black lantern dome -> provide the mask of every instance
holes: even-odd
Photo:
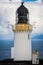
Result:
[[[22,4],[24,3],[21,3],[21,5],[17,10],[17,12],[16,10],[18,21],[18,25],[20,23],[24,23],[25,24],[29,22],[27,22],[28,20],[28,13],[29,13],[27,8]]]

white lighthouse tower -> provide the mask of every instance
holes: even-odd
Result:
[[[13,26],[14,38],[14,47],[11,48],[11,58],[15,59],[13,60],[16,61],[31,61],[32,59],[32,50],[31,39],[31,35],[30,35],[32,30],[31,26],[28,21],[29,19],[29,14],[28,9],[24,6],[23,2],[17,10],[16,13],[17,22],[15,26],[15,29]]]

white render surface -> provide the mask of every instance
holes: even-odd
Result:
[[[31,60],[32,49],[31,44],[31,37],[29,31],[24,31],[18,32],[20,31],[15,31],[14,34],[14,39],[15,43],[14,41],[14,46],[12,50],[11,51],[11,58],[12,58],[16,61],[20,61],[23,60],[21,61],[26,60],[32,61]],[[29,38],[28,36],[29,34]]]
[[[14,49],[15,48],[11,47],[11,58],[14,58]]]

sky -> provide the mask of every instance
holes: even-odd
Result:
[[[26,2],[30,1],[28,2],[42,2],[43,0],[0,0],[0,2],[22,2],[22,1]]]
[[[9,21],[9,24],[11,24],[15,26],[15,23],[16,23],[16,11],[18,7],[22,4],[20,3],[17,4],[16,2],[15,4],[8,4],[7,2],[6,4],[2,4],[2,3],[0,3],[0,39],[1,39],[1,37],[3,35],[3,36],[8,35],[8,36],[6,36],[6,39],[12,39],[13,38],[13,35],[12,34],[13,34],[11,26],[8,28],[8,23],[7,22]],[[32,27],[33,30],[31,34],[43,34],[43,30],[42,29],[43,28],[43,4],[41,5],[42,4],[24,3],[25,7],[27,7],[29,12],[29,21],[31,25],[34,25],[33,28]],[[10,35],[12,35],[12,38],[11,37]],[[0,0],[1,2],[2,0]],[[9,35],[9,34],[11,34]],[[7,1],[7,0],[6,1]],[[7,23],[7,24],[6,23]],[[3,37],[2,38],[3,38]]]

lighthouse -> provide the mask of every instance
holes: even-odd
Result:
[[[16,26],[12,28],[14,29],[12,29],[14,33],[14,45],[11,49],[11,58],[13,58],[15,62],[16,61],[31,61],[32,59],[32,51],[31,38],[31,33],[32,29],[30,24],[29,23],[29,13],[28,9],[24,6],[24,3],[21,3],[20,7],[16,10],[16,21],[17,21],[15,25]]]

